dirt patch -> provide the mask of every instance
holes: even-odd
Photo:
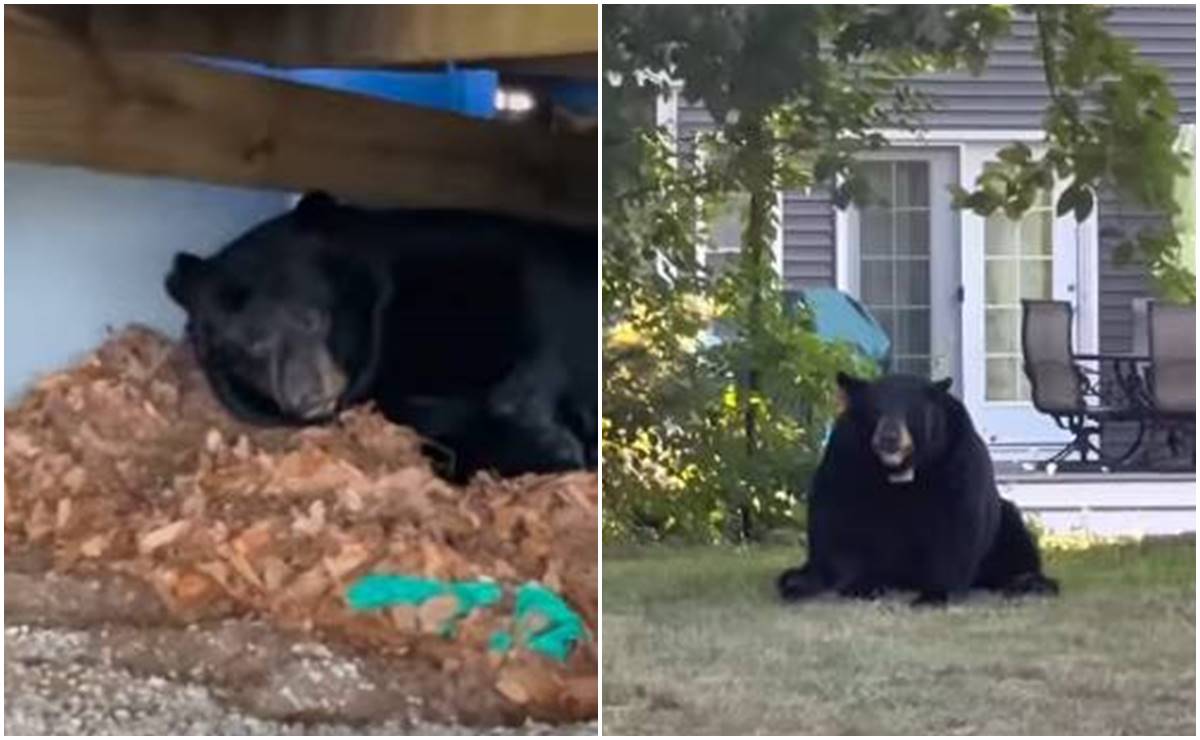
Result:
[[[565,725],[528,722],[518,726],[474,727],[422,721],[414,708],[419,708],[420,698],[397,696],[386,718],[362,722],[283,719],[263,717],[236,696],[237,684],[224,684],[209,677],[211,672],[190,667],[179,671],[153,660],[128,660],[129,643],[153,642],[153,647],[172,655],[172,637],[195,642],[197,633],[214,640],[254,637],[269,629],[266,625],[218,625],[179,629],[125,630],[96,626],[81,630],[53,627],[7,626],[5,630],[4,719],[8,735],[109,735],[164,736],[187,735],[421,735],[510,734],[596,735],[596,723]],[[347,657],[317,641],[290,639],[299,687],[275,686],[303,698],[303,685],[314,681],[329,682],[336,687],[353,685],[361,670],[356,656]],[[319,718],[338,693],[337,689],[310,710],[310,716]]]
[[[6,612],[65,626],[101,621],[131,624],[207,624],[236,617],[262,619],[281,637],[307,635],[380,664],[380,674],[403,674],[405,683],[367,681],[379,689],[332,703],[334,715],[360,719],[393,691],[420,698],[423,718],[487,724],[591,719],[596,711],[596,649],[589,638],[561,664],[517,645],[505,654],[489,650],[489,639],[500,631],[522,635],[513,621],[511,590],[525,581],[537,581],[561,593],[596,632],[596,477],[585,473],[498,480],[481,475],[466,486],[451,486],[434,474],[415,434],[364,408],[347,412],[332,426],[296,430],[251,428],[230,418],[212,397],[190,351],[145,328],[133,327],[113,337],[79,366],[44,378],[5,419],[5,549],[13,575],[6,585]],[[353,612],[345,602],[346,586],[367,572],[399,573],[456,580],[494,579],[509,593],[499,604],[458,621],[452,639],[431,628],[429,612]],[[232,692],[268,716],[305,717],[282,696],[296,696],[303,707],[314,707],[329,683],[284,689],[272,676],[295,673],[296,665],[275,657],[257,665],[248,652],[225,659],[213,642],[213,664],[225,665],[224,682],[240,664],[249,690]]]

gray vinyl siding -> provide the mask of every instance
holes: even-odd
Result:
[[[1124,237],[1107,233],[1112,228],[1133,237],[1143,229],[1163,226],[1163,218],[1145,209],[1129,205],[1111,192],[1103,192],[1099,200],[1098,209],[1100,235],[1099,268],[1099,298],[1098,315],[1100,352],[1109,353],[1124,353],[1133,351],[1133,327],[1132,300],[1152,294],[1150,280],[1144,267],[1134,262],[1119,265],[1113,258],[1113,252]],[[1134,439],[1137,426],[1129,424],[1105,424],[1102,443],[1111,454],[1118,454],[1127,449]],[[1155,456],[1163,456],[1161,445],[1156,445]]]
[[[1118,265],[1112,253],[1123,239],[1122,234],[1132,237],[1143,229],[1164,226],[1163,218],[1143,208],[1129,204],[1110,192],[1103,192],[1099,200],[1098,215],[1100,237],[1099,266],[1099,343],[1102,352],[1127,352],[1132,350],[1133,338],[1131,303],[1133,299],[1150,295],[1151,289],[1150,280],[1144,268],[1136,262]]]
[[[1013,23],[1011,36],[999,41],[989,56],[986,69],[977,78],[966,72],[943,73],[921,77],[909,84],[930,96],[935,109],[924,121],[929,128],[980,130],[1015,129],[1037,129],[1041,127],[1047,96],[1043,71],[1033,53],[1036,40],[1036,27],[1030,18],[1018,18]],[[1160,66],[1167,72],[1172,90],[1178,101],[1181,119],[1195,121],[1195,6],[1114,6],[1108,20],[1108,27],[1120,36],[1134,42],[1143,58]]]
[[[827,191],[821,190],[808,193],[788,192],[784,194],[782,222],[783,228],[783,274],[786,287],[797,288],[831,286],[835,284],[834,237],[834,209]]]

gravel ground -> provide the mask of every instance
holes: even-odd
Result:
[[[79,630],[18,625],[4,628],[4,731],[6,735],[399,735],[411,734],[442,735],[475,734],[596,735],[595,723],[563,727],[529,724],[523,727],[488,730],[415,722],[387,721],[363,726],[331,723],[287,723],[258,718],[224,705],[215,691],[204,685],[175,676],[135,675],[115,665],[98,629]],[[330,672],[345,672],[346,666],[327,666]]]

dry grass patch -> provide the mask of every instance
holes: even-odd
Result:
[[[774,599],[772,580],[781,569],[803,558],[796,548],[609,550],[604,567],[603,727],[606,734],[1187,734],[1195,732],[1195,541],[1191,538],[1056,548],[1047,553],[1047,572],[1061,580],[1063,597],[1007,603],[984,594],[942,611],[913,611],[896,598],[869,604],[833,601],[786,607]]]

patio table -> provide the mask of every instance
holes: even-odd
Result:
[[[1103,401],[1095,409],[1104,411],[1104,421],[1134,423],[1138,425],[1135,439],[1128,450],[1116,461],[1116,465],[1121,466],[1128,464],[1144,455],[1143,444],[1146,438],[1146,425],[1155,412],[1146,385],[1144,372],[1152,360],[1147,353],[1072,353],[1072,359],[1078,363],[1095,363],[1095,370],[1099,375],[1094,392]],[[1104,370],[1106,364],[1111,370],[1111,377],[1120,391],[1114,399],[1112,392],[1104,393],[1099,385],[1105,377]]]

